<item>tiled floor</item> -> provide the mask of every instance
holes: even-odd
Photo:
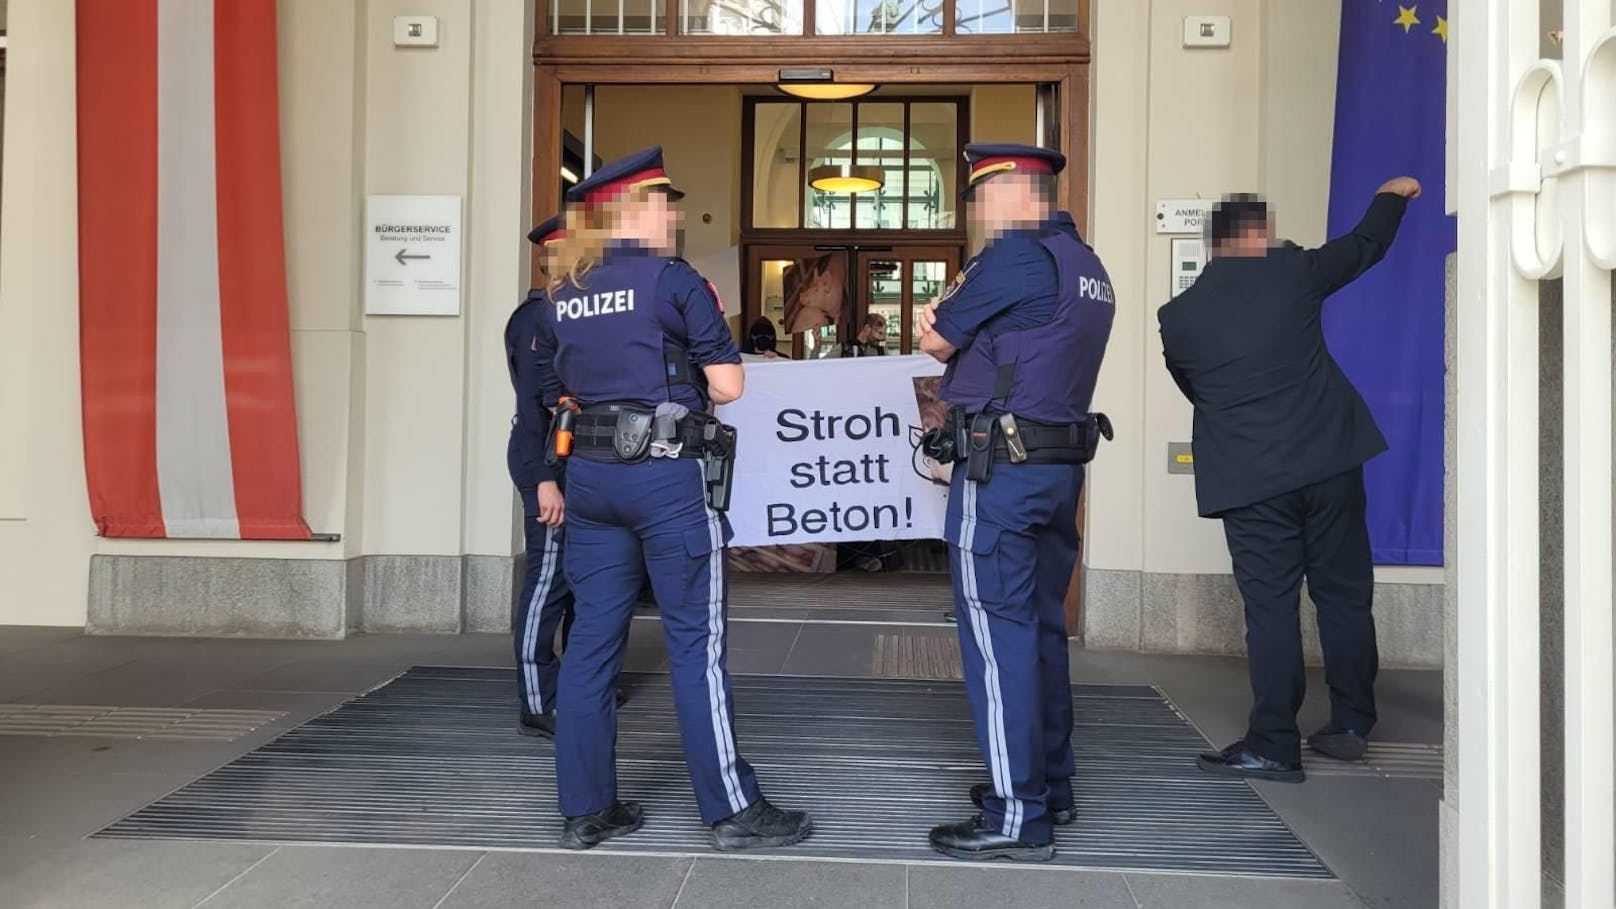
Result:
[[[1339,882],[1306,882],[1063,871],[1039,867],[983,868],[940,862],[914,865],[674,856],[615,856],[556,853],[85,840],[90,833],[306,720],[416,665],[510,665],[510,642],[504,637],[362,637],[339,643],[91,638],[63,629],[0,628],[0,702],[128,706],[242,708],[283,712],[272,724],[234,742],[153,742],[113,738],[0,736],[0,906],[11,907],[362,907],[508,907],[706,909],[733,907],[882,909],[1098,907],[1125,909],[1429,907],[1437,900],[1436,806],[1441,787],[1435,781],[1317,776],[1302,786],[1263,785],[1258,789],[1339,877]],[[731,663],[736,672],[868,676],[874,671],[878,635],[953,636],[952,628],[785,622],[734,621]],[[1241,733],[1248,696],[1243,663],[1232,660],[1075,652],[1077,681],[1157,685],[1212,739],[1220,743]],[[1433,744],[1441,741],[1441,680],[1435,672],[1385,672],[1381,679],[1383,740]],[[654,617],[635,621],[628,668],[657,672],[667,660]],[[1322,721],[1322,679],[1315,678],[1303,727]]]

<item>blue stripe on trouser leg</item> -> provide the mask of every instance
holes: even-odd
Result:
[[[642,580],[640,543],[630,530],[599,521],[599,514],[589,515],[581,497],[569,498],[567,520],[566,574],[576,596],[575,615],[560,673],[557,712],[556,767],[560,811],[566,818],[602,812],[618,800],[615,760],[616,719],[615,686],[623,663],[632,611]]]
[[[1013,484],[997,476],[985,487],[965,480],[957,470],[952,499],[958,500],[957,527],[951,554],[966,686],[979,742],[995,793],[984,800],[983,816],[1010,838],[1033,843],[1050,842],[1052,831],[1045,805],[1042,688],[1039,666],[1039,623],[1033,606],[1036,545],[1032,537],[980,520],[979,495],[1009,493]]]
[[[710,825],[742,811],[761,797],[754,772],[739,754],[734,729],[733,693],[727,668],[726,533],[723,519],[697,498],[693,507],[679,508],[676,515],[658,521],[659,532],[645,538],[645,557],[667,640],[674,696],[687,765],[703,821]],[[680,475],[670,480],[676,487],[688,484],[699,493],[700,473],[694,461],[670,465]]]
[[[1046,751],[1045,778],[1048,791],[1047,807],[1052,811],[1067,809],[1073,805],[1072,778],[1074,771],[1074,758],[1072,746],[1073,714],[1065,601],[1077,560],[1079,544],[1075,520],[1055,520],[1038,534],[1036,584],[1034,603],[1039,622],[1039,659],[1043,700],[1043,740]],[[1076,493],[1081,487],[1082,468],[1077,466],[1069,513],[1075,514]]]
[[[706,508],[699,465],[694,460],[654,460],[634,465],[596,463],[574,459],[569,469],[567,570],[578,598],[577,617],[562,670],[560,714],[558,720],[557,767],[562,813],[569,816],[600,811],[617,798],[613,774],[612,727],[594,714],[615,715],[608,689],[620,666],[629,612],[645,567],[657,598],[669,652],[673,690],[685,756],[703,820],[709,825],[739,812],[760,798],[754,772],[739,755],[734,730],[732,693],[726,668],[725,543],[728,535],[724,520]],[[600,601],[613,604],[612,615],[620,613],[615,651],[596,638],[609,629],[594,616]],[[575,693],[572,682],[609,687]]]
[[[555,648],[556,632],[565,625],[573,607],[573,596],[562,569],[562,553],[565,531],[561,528],[550,528],[536,521],[537,506],[524,508],[523,525],[526,544],[526,569],[516,617],[514,643],[518,671],[519,695],[524,713],[538,715],[554,710],[559,664]],[[526,507],[529,497],[525,489],[522,497]]]

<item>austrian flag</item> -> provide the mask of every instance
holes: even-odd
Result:
[[[81,371],[87,481],[94,520],[104,536],[306,540],[311,535],[301,515],[300,469],[293,394],[284,251],[278,123],[276,0],[77,0],[77,54]]]

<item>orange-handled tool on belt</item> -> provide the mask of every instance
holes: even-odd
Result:
[[[557,458],[565,458],[570,456],[574,441],[574,429],[577,416],[581,412],[581,407],[575,398],[564,396],[559,399],[556,412],[554,431],[554,453]]]

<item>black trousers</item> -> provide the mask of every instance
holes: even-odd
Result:
[[[1237,582],[1245,605],[1249,670],[1254,699],[1246,741],[1251,750],[1270,759],[1289,762],[1300,761],[1300,738],[1296,717],[1305,697],[1306,681],[1300,625],[1300,587],[1305,578],[1317,611],[1333,725],[1367,735],[1376,720],[1374,684],[1378,669],[1378,651],[1372,614],[1373,574],[1362,467],[1294,491],[1224,513],[1223,519]]]

